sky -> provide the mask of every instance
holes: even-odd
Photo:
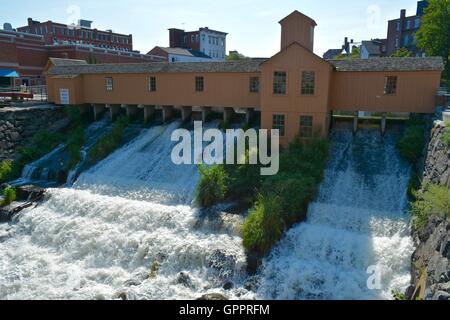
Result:
[[[225,1],[197,0],[77,0],[22,0],[20,1],[0,1],[0,23],[9,22],[15,28],[27,25],[27,18],[32,16],[33,20],[72,23],[80,18],[94,21],[92,27],[102,30],[111,29],[115,32],[126,34],[133,34],[134,49],[146,53],[156,46],[169,46],[168,28],[178,28],[190,31],[205,27],[229,33],[227,40],[227,51],[236,50],[245,55],[253,57],[270,57],[280,50],[280,27],[278,22],[296,9],[317,21],[314,52],[320,56],[328,49],[341,47],[346,36],[358,42],[375,38],[387,38],[387,21],[399,17],[401,9],[407,9],[407,15],[415,15],[417,0],[294,0],[229,0]]]

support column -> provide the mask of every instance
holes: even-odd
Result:
[[[126,113],[127,117],[130,117],[134,115],[138,112],[138,107],[135,105],[126,105],[122,104],[121,107],[126,109]]]
[[[100,116],[105,112],[106,106],[102,104],[92,104],[93,111],[94,117],[94,121],[96,121],[100,120]]]
[[[253,113],[253,109],[252,108],[248,108],[247,110],[246,108],[245,115],[245,121],[247,125],[251,125],[250,124],[252,117]]]
[[[148,122],[150,119],[155,113],[155,106],[143,105],[138,105],[138,108],[140,108],[144,110],[144,123],[148,123]]]
[[[381,124],[381,132],[382,136],[384,136],[386,131],[387,115],[387,113],[383,113],[382,115]]]
[[[182,107],[181,110],[181,114],[182,120],[183,122],[188,121],[191,116],[192,112],[192,107]]]
[[[110,112],[110,120],[112,121],[114,120],[116,115],[120,113],[120,106],[118,105],[112,105],[108,104],[107,103],[106,108],[108,108]]]
[[[234,110],[233,108],[225,107],[223,113],[223,122],[226,123],[230,123],[232,118],[233,113],[234,115]]]
[[[203,107],[201,108],[202,118],[202,122],[204,122],[204,123],[208,121],[210,113],[211,113],[211,108],[209,107]]]
[[[358,128],[358,112],[356,112],[354,113],[353,124],[353,133],[356,133]]]
[[[172,118],[173,112],[173,106],[164,106],[162,107],[163,121],[164,123],[168,121]]]

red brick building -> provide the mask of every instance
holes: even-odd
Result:
[[[91,25],[85,21],[81,21],[81,27],[77,29],[69,28],[65,25],[54,23],[50,21],[42,23],[29,19],[29,25],[15,30],[0,30],[0,69],[15,70],[21,77],[14,79],[15,85],[25,84],[31,86],[45,84],[45,79],[42,72],[49,58],[59,58],[84,60],[90,63],[130,63],[164,61],[163,57],[143,54],[132,50],[132,35],[127,36],[114,33],[88,29]],[[90,38],[86,40],[88,34]]]

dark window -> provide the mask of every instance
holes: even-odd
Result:
[[[387,95],[391,95],[396,94],[397,84],[397,77],[395,76],[389,76],[385,78],[385,85],[384,94]]]
[[[301,94],[304,95],[314,95],[315,93],[315,72],[313,71],[303,71],[302,73],[302,77]]]
[[[285,116],[283,115],[273,115],[273,118],[272,129],[278,129],[279,131],[280,136],[285,136]]]
[[[114,78],[108,77],[106,79],[106,90],[109,91],[113,91],[113,79]]]
[[[151,92],[155,92],[157,90],[156,81],[156,76],[155,78],[154,76],[149,78],[149,91]]]
[[[259,91],[259,77],[251,77],[250,80],[250,92],[253,93],[258,93]]]
[[[204,91],[204,77],[200,76],[197,76],[195,79],[195,87],[197,92],[201,92]]]
[[[286,94],[287,80],[286,72],[274,72],[273,92],[275,94],[281,95],[285,95]]]
[[[300,116],[300,137],[303,138],[311,138],[313,135],[313,117],[311,116]]]

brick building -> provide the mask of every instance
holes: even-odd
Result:
[[[406,48],[416,56],[421,56],[424,54],[415,46],[415,34],[421,26],[421,20],[425,9],[428,5],[428,1],[418,1],[416,15],[406,17],[406,9],[401,9],[400,18],[388,21],[387,51],[386,54],[389,56],[396,52],[399,48]]]
[[[0,29],[0,69],[16,71],[20,76],[14,79],[14,85],[41,85],[45,83],[45,78],[42,73],[49,58],[59,58],[84,60],[90,63],[129,63],[163,61],[163,57],[141,54],[137,51],[132,51],[132,37],[109,32],[88,29],[89,23],[81,21],[82,28],[78,29],[71,29],[64,25],[51,22],[40,23],[29,19],[29,26],[13,30],[10,25],[6,24],[4,30]],[[87,34],[93,34],[94,39],[84,39]],[[107,34],[111,38],[105,38]]]
[[[193,31],[187,32],[183,30],[173,28],[169,30],[169,42],[171,48],[182,48],[200,52],[208,56],[217,61],[224,61],[226,54],[226,41],[227,33],[210,29],[206,26],[205,28],[201,28],[197,31]]]

